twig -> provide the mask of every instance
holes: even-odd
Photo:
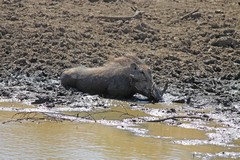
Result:
[[[184,15],[185,16],[180,17],[180,20],[182,20],[186,19],[190,17],[195,13],[199,11],[199,8],[189,13]]]
[[[174,120],[175,119],[181,119],[185,118],[194,119],[199,119],[204,120],[204,118],[197,116],[172,116],[174,117],[169,117],[155,120],[150,120],[145,122],[161,122],[172,119]]]
[[[30,117],[26,117],[28,118],[23,118],[13,119],[6,121],[2,122],[2,124],[4,124],[12,122],[19,122],[20,123],[25,120],[25,121],[29,121],[30,120],[35,121],[46,120],[46,118],[42,118]]]
[[[167,25],[170,25],[174,23],[177,23],[182,20],[186,19],[190,17],[195,13],[199,11],[199,8],[191,12],[184,15],[178,19],[171,22],[170,20],[170,23]]]
[[[96,123],[96,120],[93,118],[92,115],[106,113],[112,112],[115,113],[113,112],[120,113],[121,113],[120,117],[122,117],[124,115],[132,117],[137,117],[135,115],[129,114],[125,109],[126,112],[114,110],[106,110],[108,111],[104,111],[92,113],[91,114],[87,112],[84,112],[89,114],[87,115],[92,117],[93,120],[94,119]],[[80,117],[82,118],[86,118],[86,116],[82,116],[84,117]]]
[[[121,113],[120,117],[124,116],[125,115],[133,117],[137,117],[135,115],[129,114],[125,108],[124,107],[125,112],[123,111],[111,110],[93,113],[86,112],[88,117],[91,117],[91,119],[87,119],[85,115],[85,117],[79,117],[79,113],[75,116],[64,114],[63,114],[59,112],[48,110],[44,110],[36,108],[25,108],[25,109],[6,107],[1,107],[0,105],[0,110],[4,111],[17,112],[19,112],[10,117],[13,119],[8,121],[3,122],[1,123],[16,122],[20,122],[24,120],[31,120],[35,121],[40,120],[48,120],[60,122],[64,120],[70,121],[83,122],[95,123],[98,121],[91,115],[98,114],[109,112],[114,112]],[[40,118],[36,117],[38,115],[43,116],[43,119],[41,116]],[[19,118],[16,117],[20,114]]]
[[[94,18],[102,19],[109,20],[117,21],[120,20],[125,20],[138,19],[142,18],[142,14],[145,12],[136,10],[133,16],[94,16]]]
[[[168,86],[169,82],[167,81],[164,86],[163,90],[161,92],[161,98],[163,96],[168,88]]]
[[[97,122],[96,119],[92,116],[93,115],[86,111],[83,111],[88,114],[88,116],[92,118],[92,121],[93,119],[96,123]]]

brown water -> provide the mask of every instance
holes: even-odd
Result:
[[[175,144],[173,140],[184,140],[188,139],[201,140],[207,140],[208,138],[203,130],[189,129],[174,126],[170,126],[163,123],[144,123],[126,130],[111,126],[95,123],[58,122],[43,122],[39,123],[35,122],[26,122],[20,123],[10,122],[12,123],[0,124],[0,159],[82,159],[86,160],[101,159],[139,159],[143,160],[152,159],[177,160],[197,159],[193,153],[197,152],[213,154],[221,152],[240,152],[239,147],[227,147],[215,145],[189,145]],[[15,114],[11,112],[0,111],[0,121],[2,122],[10,119]],[[21,104],[13,103],[0,103],[0,106],[19,107],[30,107]],[[143,132],[137,132],[129,130],[136,128]],[[239,140],[234,143],[240,145]]]

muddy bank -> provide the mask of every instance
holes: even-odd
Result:
[[[51,107],[57,104],[75,104],[79,102],[76,106],[82,106],[82,99],[86,99],[84,94],[62,88],[59,83],[59,77],[64,69],[77,66],[81,64],[90,67],[102,65],[110,58],[132,53],[136,54],[153,68],[155,82],[161,87],[169,80],[169,86],[167,99],[180,102],[188,102],[190,107],[200,107],[205,105],[218,106],[217,110],[227,110],[239,113],[240,93],[240,43],[239,4],[235,1],[221,2],[209,1],[200,2],[190,1],[153,1],[149,2],[143,1],[64,1],[40,1],[42,2],[15,0],[2,0],[0,8],[0,52],[1,56],[0,63],[0,96],[4,98],[16,98],[20,100],[32,101],[37,104],[45,103]],[[144,12],[140,17],[129,19],[125,17],[133,16],[135,12],[131,7]],[[103,100],[97,96],[90,101],[98,102],[100,106],[104,106]],[[118,16],[123,18],[110,18]]]

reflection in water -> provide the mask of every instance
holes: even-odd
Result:
[[[81,123],[79,124],[67,122],[61,123],[45,122],[47,123],[38,124],[34,123],[14,124],[10,123],[2,125],[0,130],[1,140],[0,144],[1,148],[0,155],[0,159],[15,159],[21,157],[22,159],[45,158],[74,159],[122,159],[122,157],[127,157],[130,159],[147,159],[161,157],[177,157],[177,150],[174,151],[172,145],[163,141],[154,139],[135,136],[128,132],[107,126],[105,126],[98,124],[91,124]],[[188,158],[192,155],[182,153],[182,156]],[[171,155],[167,154],[171,153]]]
[[[207,138],[204,132],[193,129],[188,129],[170,126],[160,123],[144,123],[139,127],[148,130],[145,136],[136,136],[132,133],[125,130],[118,129],[113,127],[100,124],[67,122],[45,122],[41,123],[31,122],[25,122],[23,123],[12,123],[0,124],[0,159],[92,159],[143,159],[162,159],[166,160],[175,159],[193,159],[193,152],[202,152],[215,153],[225,151],[235,151],[239,148],[234,149],[230,149],[222,147],[210,145],[190,146],[186,146],[172,143],[172,140],[183,139],[205,139]],[[0,112],[0,120],[1,122],[12,117],[13,113],[9,112]],[[154,136],[159,136],[164,138],[154,138]]]

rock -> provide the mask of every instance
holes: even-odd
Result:
[[[223,31],[224,35],[228,36],[232,36],[236,31],[233,29],[226,29]]]
[[[236,48],[240,47],[240,42],[237,40],[231,37],[222,37],[220,38],[214,39],[211,43],[212,46],[222,47],[226,47],[227,49],[227,47]]]
[[[94,3],[94,2],[98,2],[100,0],[89,0],[89,2]]]
[[[122,30],[123,33],[126,34],[131,32],[131,28],[127,27],[124,27]]]
[[[19,20],[18,17],[17,17],[13,15],[14,16],[9,17],[8,20],[12,21],[16,21]]]
[[[27,65],[28,64],[25,58],[20,58],[13,63],[15,64],[19,64],[21,66]]]
[[[195,12],[197,13],[193,13],[191,17],[191,18],[196,19],[201,17],[203,15],[199,12]]]
[[[234,53],[234,55],[239,55],[240,57],[240,50],[236,50]]]
[[[214,29],[221,28],[221,25],[217,23],[213,23],[209,25]]]
[[[206,88],[205,91],[211,93],[215,93],[216,91],[212,88]]]
[[[38,99],[37,99],[33,102],[31,103],[34,104],[41,104],[47,102],[53,102],[53,100],[49,97],[45,96],[47,97],[41,96],[39,96]]]
[[[239,80],[240,78],[240,70],[235,76],[234,78],[235,80]]]
[[[216,72],[221,72],[223,70],[218,66],[213,66],[213,70]]]
[[[103,2],[108,3],[112,2],[116,2],[118,0],[103,0]]]
[[[214,12],[217,14],[223,14],[224,12],[219,9]]]
[[[229,73],[230,74],[226,74],[221,77],[221,80],[232,80],[234,76],[233,75]]]
[[[217,60],[215,59],[208,59],[210,60],[206,60],[205,59],[204,64],[208,65],[212,64],[216,64],[217,62]]]
[[[176,99],[178,100],[174,100],[171,102],[178,103],[185,103],[187,101],[184,99]]]
[[[165,56],[164,60],[177,61],[181,61],[181,59],[175,56],[170,55],[166,57]]]
[[[239,64],[240,64],[240,59],[237,59],[233,62]]]

